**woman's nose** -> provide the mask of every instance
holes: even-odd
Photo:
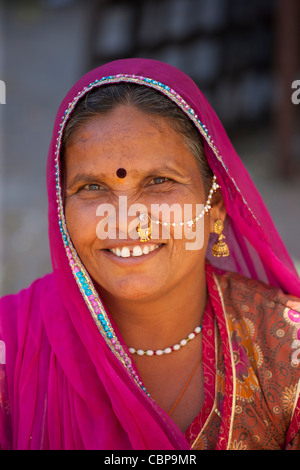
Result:
[[[117,230],[119,233],[119,238],[126,238],[137,239],[139,236],[137,230],[140,223],[139,215],[142,213],[148,213],[148,209],[144,204],[140,203],[135,203],[129,204],[127,196],[120,196],[116,215]]]

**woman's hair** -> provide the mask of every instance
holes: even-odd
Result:
[[[64,172],[64,153],[69,141],[76,130],[81,125],[88,119],[98,115],[107,113],[112,110],[121,105],[130,105],[147,114],[156,115],[168,119],[170,124],[175,130],[181,134],[184,141],[188,148],[197,160],[201,173],[205,190],[209,190],[211,184],[213,173],[208,164],[204,151],[201,135],[187,115],[171,100],[161,93],[151,88],[145,86],[128,83],[106,85],[92,90],[79,100],[65,127],[63,135],[61,156],[62,168],[62,175]]]

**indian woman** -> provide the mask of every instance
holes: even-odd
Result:
[[[49,209],[49,239],[53,271],[19,293],[2,298],[0,304],[0,443],[1,449],[210,450],[300,449],[300,407],[299,396],[300,358],[300,281],[294,266],[262,200],[212,108],[194,82],[182,72],[167,64],[147,59],[127,59],[106,64],[88,73],[69,91],[58,112],[48,156],[47,176]]]

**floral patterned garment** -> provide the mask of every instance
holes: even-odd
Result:
[[[193,449],[234,449],[238,450],[279,449],[300,449],[300,405],[299,401],[300,353],[300,301],[284,294],[277,289],[234,273],[216,274],[209,266],[207,278],[210,299],[212,303],[215,317],[215,348],[216,362],[215,385],[215,398],[206,422],[197,427],[198,417],[186,432],[186,436]]]

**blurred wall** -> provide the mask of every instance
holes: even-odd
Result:
[[[282,126],[276,115],[279,82],[282,68],[277,63],[278,47],[277,2],[272,0],[253,0],[249,2],[234,0],[121,0],[86,1],[66,0],[14,1],[1,2],[1,49],[4,56],[4,66],[0,64],[0,79],[5,81],[7,90],[6,105],[0,105],[0,121],[2,115],[2,160],[0,157],[0,231],[2,280],[0,294],[15,292],[29,284],[36,278],[51,270],[47,228],[46,161],[56,111],[65,94],[77,79],[90,68],[105,61],[128,56],[157,58],[178,66],[195,79],[214,106],[224,123],[235,146],[262,194],[278,228],[295,261],[300,260],[299,237],[300,230],[299,121],[300,108],[289,102],[288,114],[292,116],[289,127],[295,126],[284,152],[278,155],[277,128]],[[292,170],[283,176],[288,161]],[[293,79],[300,79],[299,62],[297,75]]]
[[[221,118],[226,126],[234,127],[238,123],[251,123],[263,118],[270,109],[273,81],[273,70],[275,34],[274,30],[275,4],[274,0],[253,0],[246,2],[235,0],[118,0],[101,1],[97,0],[92,3],[92,11],[89,31],[88,56],[88,67],[114,59],[125,57],[150,57],[170,63],[183,70],[192,77],[219,112]]]

